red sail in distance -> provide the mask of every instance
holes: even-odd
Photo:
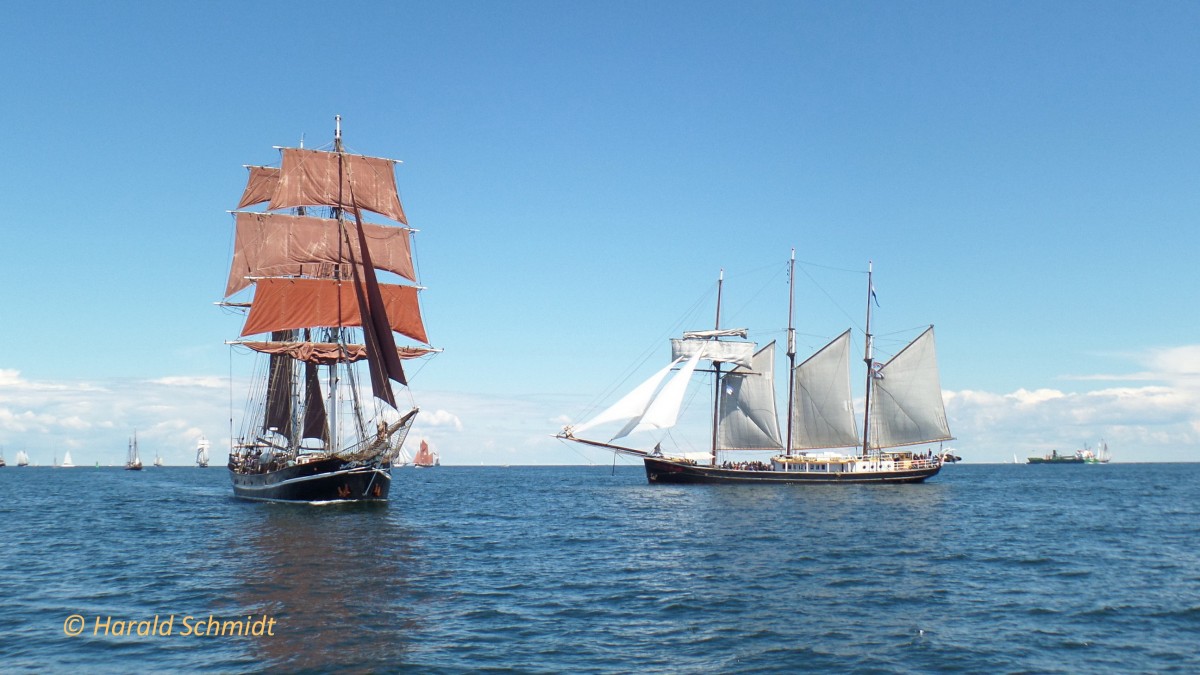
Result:
[[[434,466],[436,461],[434,456],[425,440],[422,440],[420,444],[420,448],[418,452],[414,457],[413,464],[417,466],[429,467]]]

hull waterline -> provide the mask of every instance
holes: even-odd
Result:
[[[391,483],[390,471],[380,467],[350,463],[335,457],[301,464],[263,473],[239,473],[231,470],[230,474],[235,496],[244,499],[260,501],[300,502],[387,502]]]
[[[765,483],[786,484],[869,484],[892,483],[919,483],[937,474],[941,466],[905,470],[864,472],[795,472],[729,469],[707,466],[694,465],[646,457],[644,461],[647,478],[650,483],[693,484],[761,484]]]

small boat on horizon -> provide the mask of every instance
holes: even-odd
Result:
[[[1041,456],[1031,456],[1027,458],[1027,464],[1104,464],[1110,462],[1110,457],[1107,445],[1102,439],[1099,452],[1094,452],[1086,444],[1082,450],[1078,450],[1071,454],[1059,454],[1056,449]]]
[[[673,361],[611,406],[582,424],[564,426],[557,438],[642,458],[649,483],[919,483],[937,474],[943,465],[943,453],[911,451],[907,446],[951,440],[941,393],[932,325],[885,363],[874,361],[870,305],[875,295],[870,264],[867,271],[868,288],[865,335],[866,394],[862,436],[858,432],[850,384],[849,350],[851,330],[847,330],[802,363],[795,365],[795,329],[793,323],[795,254],[793,250],[789,274],[788,369],[787,436],[780,433],[775,400],[775,342],[760,349],[746,338],[748,330],[721,327],[721,294],[724,272],[718,277],[716,321],[713,330],[691,331],[671,340]],[[710,450],[704,454],[662,449],[663,432],[675,425],[693,373],[713,373]],[[613,443],[633,433],[659,431],[653,449],[641,449]],[[594,427],[611,423],[624,424],[607,442],[578,436]],[[729,454],[748,451],[779,452],[768,460],[741,461]],[[700,360],[711,362],[711,369],[698,369]],[[677,367],[679,371],[663,386],[662,382]]]
[[[19,450],[16,456],[16,465],[20,467],[29,466],[29,458],[25,450]]]
[[[139,453],[136,431],[129,441],[127,455],[127,460],[124,467],[127,470],[135,470],[139,471],[143,469],[143,465]]]
[[[63,461],[61,465],[57,465],[61,468],[74,468],[75,466],[72,460],[71,455],[69,451],[65,452]]]
[[[201,436],[197,444],[196,457],[196,463],[198,467],[205,468],[209,466],[209,452],[210,444],[206,437]]]

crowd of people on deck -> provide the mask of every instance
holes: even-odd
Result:
[[[724,469],[756,471],[770,471],[774,470],[772,465],[761,461],[741,462],[732,463],[727,461],[720,466]]]

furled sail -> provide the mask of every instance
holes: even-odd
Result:
[[[252,341],[241,341],[236,343],[261,353],[272,354],[285,354],[299,361],[320,365],[329,365],[340,362],[355,362],[366,358],[365,346],[360,344],[343,344],[327,342]],[[404,346],[396,348],[399,358],[406,360],[420,357],[432,353],[433,349]]]
[[[283,148],[277,189],[270,199],[269,209],[278,209],[305,206],[328,206],[349,209],[366,209],[406,225],[407,221],[398,197],[393,168],[394,160],[342,153],[292,148]]]
[[[638,418],[644,413],[655,395],[661,382],[683,358],[678,358],[656,373],[614,404],[586,422],[570,428],[571,434],[577,434],[604,423],[618,421],[626,421]]]
[[[270,213],[238,212],[236,216],[236,234],[233,259],[225,293],[227,297],[252,284],[248,277],[301,275],[332,278],[335,267],[342,266],[341,277],[346,280],[352,275],[350,264],[362,261],[356,225],[352,222],[344,222],[347,236],[342,238],[338,220]],[[417,280],[411,256],[410,229],[364,223],[363,230],[375,268],[392,272],[410,280]]]
[[[774,388],[775,343],[772,342],[754,354],[751,368],[739,367],[725,375],[722,384],[719,406],[717,450],[780,450],[783,446],[778,425]]]
[[[756,344],[752,342],[724,341],[705,339],[677,338],[671,339],[672,349],[672,358],[687,358],[699,353],[701,358],[717,362],[732,363],[752,369]],[[702,334],[712,333],[711,330]]]
[[[931,326],[880,368],[874,380],[870,414],[870,443],[872,447],[882,448],[947,440],[952,439],[947,422],[937,366],[933,327]]]
[[[856,446],[860,444],[851,391],[849,350],[851,331],[847,330],[793,370],[792,450]]]
[[[672,427],[676,422],[689,381],[702,355],[697,351],[683,366],[650,403],[641,417],[630,421],[612,440],[618,439],[632,433],[650,430],[660,430]]]
[[[242,331],[243,336],[281,330],[329,326],[360,326],[361,322],[358,299],[354,282],[320,279],[278,278],[265,278],[257,281],[254,300]],[[379,284],[391,330],[424,343],[429,342],[420,315],[416,287],[388,284]]]

